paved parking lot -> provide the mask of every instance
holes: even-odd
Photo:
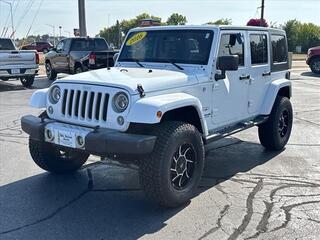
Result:
[[[42,88],[49,85],[49,81],[43,78],[37,78],[34,89],[25,89],[16,81],[0,82],[0,239],[184,239],[319,239],[320,231],[320,77],[312,74],[303,62],[296,62],[292,71],[293,91],[294,124],[291,138],[285,150],[278,152],[267,152],[260,146],[255,128],[214,143],[207,147],[206,165],[198,195],[188,204],[178,209],[166,210],[160,208],[147,200],[142,192],[138,182],[136,169],[109,165],[92,156],[88,162],[79,172],[71,176],[57,176],[46,173],[39,169],[32,161],[28,151],[27,136],[20,130],[20,117],[26,114],[36,114],[40,111],[28,107],[28,99],[36,88]]]

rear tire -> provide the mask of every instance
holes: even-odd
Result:
[[[167,207],[176,207],[185,203],[194,196],[203,171],[204,163],[204,146],[201,135],[194,125],[181,122],[164,122],[156,129],[154,134],[157,136],[157,141],[152,154],[147,158],[140,161],[140,166],[139,171],[140,181],[147,195],[153,200],[162,206]]]
[[[22,78],[20,78],[20,80],[23,86],[26,87],[30,87],[32,86],[34,82],[35,76],[33,75],[34,76],[29,76]]]
[[[288,141],[290,137],[292,128],[293,116],[292,106],[290,100],[286,97],[278,96],[275,101],[274,105],[268,120],[264,123],[260,125],[258,129],[260,142],[266,149],[271,150],[280,150],[284,148]]]
[[[79,74],[83,72],[83,68],[81,66],[77,66],[75,69],[75,74]]]
[[[46,70],[46,74],[48,79],[52,81],[56,79],[57,78],[57,74],[55,70],[53,69],[51,64],[50,62],[46,62],[45,66]]]
[[[29,139],[29,150],[32,157],[35,163],[42,169],[52,173],[60,174],[64,174],[71,173],[77,171],[87,160],[90,154],[88,154],[70,149],[63,151],[63,152],[53,145],[45,142],[41,142],[33,139]]]
[[[312,72],[316,74],[320,74],[320,57],[319,57],[312,59],[310,62],[310,68]]]

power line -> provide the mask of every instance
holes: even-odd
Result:
[[[44,0],[41,0],[41,1],[35,14],[32,21],[28,31],[26,35],[26,39],[27,38],[35,21],[37,16],[38,16],[39,13]]]
[[[20,26],[22,22],[25,18],[25,17],[29,12],[33,5],[35,1],[36,0],[29,0],[29,2],[28,2],[24,12],[23,13],[20,17],[18,21],[15,30],[16,28],[16,32],[17,30]]]

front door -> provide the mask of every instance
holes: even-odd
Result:
[[[66,49],[66,39],[61,41],[57,44],[56,51],[56,55],[54,59],[54,68],[59,72],[63,72],[67,70],[68,68],[68,53]]]
[[[270,57],[269,50],[270,49],[269,42],[269,37],[268,32],[256,31],[258,32],[248,32],[249,46],[250,51],[249,68],[250,75],[248,101],[248,111],[251,116],[257,115],[261,106],[267,90],[271,80]]]
[[[212,119],[214,128],[219,128],[223,126],[230,125],[240,121],[248,117],[247,107],[248,89],[248,85],[250,78],[247,68],[248,64],[247,56],[248,56],[247,48],[245,46],[247,37],[245,31],[223,31],[220,35],[219,49],[217,59],[221,56],[235,55],[239,55],[239,69],[236,71],[227,71],[225,79],[214,81],[213,88],[213,100]]]

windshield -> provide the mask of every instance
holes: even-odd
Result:
[[[14,45],[12,41],[9,39],[0,39],[0,50],[16,50]]]
[[[125,42],[118,61],[127,61],[131,62],[135,61],[152,62],[167,62],[206,65],[209,59],[213,36],[213,31],[209,30],[188,30],[157,30],[149,31],[131,32]]]

